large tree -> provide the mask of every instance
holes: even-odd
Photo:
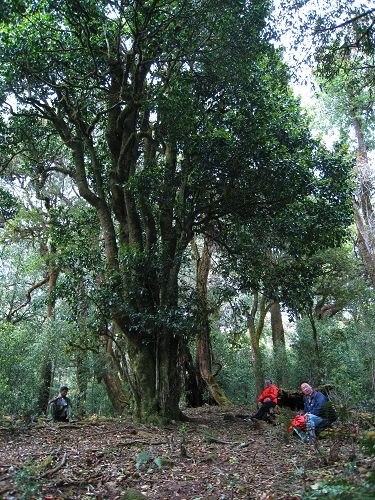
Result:
[[[308,198],[306,223],[309,228],[323,210],[330,221],[347,208],[342,181],[346,170],[337,156],[327,154],[310,138],[297,106],[287,89],[287,74],[270,42],[265,20],[268,10],[268,1],[191,0],[75,1],[41,1],[8,3],[0,29],[3,50],[0,55],[1,85],[10,138],[4,145],[18,145],[13,154],[26,154],[18,149],[26,134],[45,132],[40,147],[49,151],[52,143],[57,153],[40,174],[64,173],[74,181],[82,198],[94,209],[99,222],[104,263],[96,286],[105,290],[102,307],[106,313],[115,344],[125,350],[124,361],[130,364],[128,373],[138,416],[145,418],[157,415],[163,418],[179,418],[180,379],[179,352],[184,339],[186,314],[179,302],[179,274],[187,246],[195,233],[220,232],[236,216],[258,225],[276,215],[303,218],[304,200]],[[331,237],[335,239],[342,229],[341,224]],[[39,137],[35,134],[34,141],[38,147]]]

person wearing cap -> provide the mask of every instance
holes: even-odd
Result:
[[[57,397],[54,398],[49,402],[51,415],[54,421],[58,421],[67,422],[71,420],[72,414],[72,408],[70,398],[67,396],[69,389],[67,386],[62,386],[59,393]]]
[[[278,400],[278,388],[273,384],[271,379],[265,379],[264,384],[265,382],[265,388],[259,397],[258,401],[261,405],[257,413],[249,418],[249,420],[261,420],[265,414],[267,414],[270,410],[272,408],[276,407]]]

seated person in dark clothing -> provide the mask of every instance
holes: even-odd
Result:
[[[296,423],[293,422],[291,427],[294,427],[294,434],[299,437],[303,441],[311,442],[315,440],[317,434],[329,426],[336,418],[336,414],[333,405],[329,402],[327,397],[322,393],[313,389],[307,382],[300,385],[303,395],[304,409],[301,413],[304,417],[304,424]],[[302,428],[306,432],[302,432],[298,427]]]
[[[303,413],[310,413],[315,415],[319,415],[319,411],[321,410],[323,404],[327,402],[328,398],[322,393],[313,389],[308,383],[301,383],[301,390],[303,394],[303,398],[304,408]]]
[[[67,397],[67,395],[69,388],[63,385],[60,389],[59,395],[53,399],[49,402],[50,406],[50,410],[53,421],[59,421],[66,422],[70,421],[72,414],[72,410],[70,398]]]
[[[265,388],[259,397],[258,401],[261,405],[258,411],[255,415],[251,416],[250,419],[257,419],[259,420],[273,408],[277,405],[278,401],[278,388],[272,384],[272,379],[265,379]]]
[[[327,427],[336,420],[336,413],[333,405],[323,393],[318,391],[314,391],[312,387],[306,383],[301,384],[301,390],[303,394],[303,413],[311,415],[310,420],[315,421],[314,427],[317,434]]]

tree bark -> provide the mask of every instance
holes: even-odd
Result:
[[[50,389],[52,384],[53,372],[53,365],[49,354],[48,349],[46,349],[43,356],[42,365],[40,372],[41,382],[38,393],[37,408],[40,413],[45,414],[47,410],[50,397]]]
[[[188,345],[184,343],[180,347],[181,351],[180,358],[182,362],[182,368],[184,377],[185,389],[185,396],[187,405],[194,408],[202,406],[204,401],[203,394],[205,386],[204,382],[200,374],[198,365],[194,361]]]
[[[280,386],[285,384],[287,361],[285,345],[285,337],[283,324],[281,310],[279,302],[276,301],[271,304],[270,310],[271,320],[271,324],[273,347],[274,361],[276,377],[276,385]]]
[[[77,392],[77,400],[75,404],[75,413],[77,417],[81,419],[86,416],[86,407],[87,395],[88,381],[89,373],[86,364],[87,354],[82,352],[78,352],[76,358],[76,370]]]
[[[106,350],[107,358],[106,360],[108,365],[105,371],[103,378],[107,391],[108,396],[115,411],[118,415],[123,415],[125,411],[129,406],[129,400],[124,390],[123,385],[118,372],[118,367],[114,357],[113,348],[113,343],[112,339],[106,339]]]
[[[251,358],[255,373],[255,380],[257,397],[260,395],[264,388],[264,376],[262,354],[260,346],[260,340],[263,332],[266,315],[271,305],[263,294],[259,303],[259,293],[257,290],[253,290],[253,302],[250,310],[247,315],[247,323],[250,340],[251,352]]]
[[[49,346],[44,349],[41,371],[41,384],[39,388],[37,404],[38,411],[42,413],[46,413],[50,396],[50,392],[53,380],[53,363],[50,355]],[[45,320],[49,322],[53,321],[55,302],[54,294],[58,278],[59,272],[55,267],[53,261],[53,257],[50,251],[48,267],[48,277],[49,275],[48,283],[47,308]]]
[[[205,236],[201,255],[199,254],[198,247],[195,241],[192,244],[196,261],[196,283],[198,302],[198,321],[197,344],[197,363],[202,378],[206,384],[215,402],[221,406],[230,404],[229,400],[214,378],[212,371],[212,353],[210,329],[209,316],[207,298],[207,286],[213,248],[213,241],[207,236]]]
[[[354,212],[359,241],[358,247],[362,257],[365,269],[372,283],[375,288],[375,224],[374,211],[371,199],[372,186],[371,175],[371,171],[369,163],[367,147],[362,129],[361,123],[357,117],[354,110],[351,110],[351,116],[357,142],[356,168],[359,187],[359,193],[357,197],[354,201]]]
[[[312,384],[316,385],[320,384],[322,380],[322,365],[319,345],[318,336],[318,332],[316,326],[312,308],[308,306],[307,312],[310,323],[312,329],[313,347],[313,353],[315,360],[315,369],[312,375]]]

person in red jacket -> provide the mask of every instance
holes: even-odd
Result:
[[[272,379],[265,379],[265,388],[259,397],[258,401],[261,405],[258,411],[255,415],[251,416],[251,419],[256,419],[260,420],[264,415],[268,413],[270,409],[275,407],[278,402],[278,388],[272,384]]]

